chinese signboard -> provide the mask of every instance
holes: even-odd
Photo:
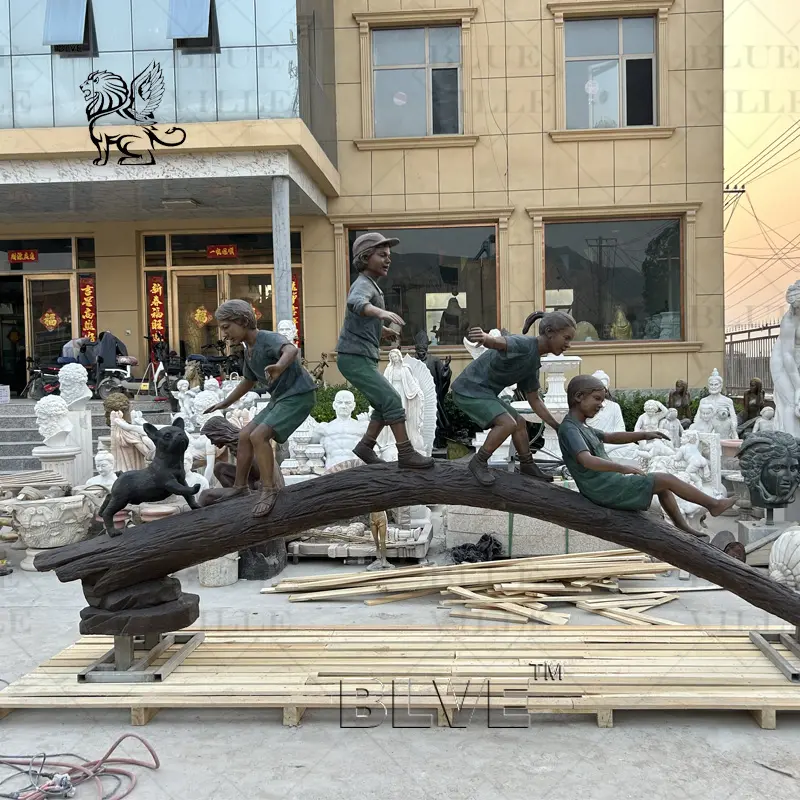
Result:
[[[38,250],[10,250],[7,255],[9,263],[38,262]]]
[[[80,336],[96,342],[97,332],[96,289],[94,276],[80,276],[79,283],[80,323]]]
[[[54,310],[50,308],[45,311],[39,319],[40,324],[44,327],[47,332],[52,332],[60,326],[63,320]]]
[[[147,279],[148,317],[150,335],[153,341],[163,341],[166,336],[165,280],[163,276],[157,275],[149,275]]]
[[[207,258],[211,259],[230,258],[234,259],[238,257],[238,245],[209,245],[207,248]]]

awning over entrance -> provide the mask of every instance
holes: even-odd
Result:
[[[0,160],[0,222],[18,223],[163,219],[167,215],[201,217],[265,216],[272,213],[272,186],[274,178],[287,178],[289,186],[289,210],[292,215],[324,215],[327,211],[327,198],[297,159],[287,150],[217,153],[158,154],[156,163],[148,166],[126,166],[113,163],[96,167],[89,158]]]

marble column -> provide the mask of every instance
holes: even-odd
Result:
[[[276,325],[278,320],[293,320],[292,297],[290,219],[290,178],[283,176],[275,176],[271,182],[272,206],[272,222],[275,304],[276,316]]]

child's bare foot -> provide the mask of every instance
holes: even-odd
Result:
[[[268,489],[262,489],[257,502],[253,510],[253,517],[263,517],[268,515],[272,509],[277,498],[277,492],[270,488]]]
[[[736,496],[718,500],[709,509],[709,511],[713,517],[717,517],[721,515],[735,504],[737,500]]]
[[[249,486],[242,486],[240,487],[232,487],[209,490],[202,493],[198,499],[198,505],[202,507],[208,506],[250,493]]]
[[[679,530],[680,530],[701,539],[708,539],[707,534],[704,533],[695,529],[688,524],[688,522],[684,522],[683,524],[677,526]]]

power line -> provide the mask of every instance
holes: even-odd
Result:
[[[757,155],[749,161],[729,179],[728,183],[744,183],[748,181],[752,175],[775,155],[787,146],[792,141],[800,135],[800,119],[790,125],[787,129],[768,145]]]

